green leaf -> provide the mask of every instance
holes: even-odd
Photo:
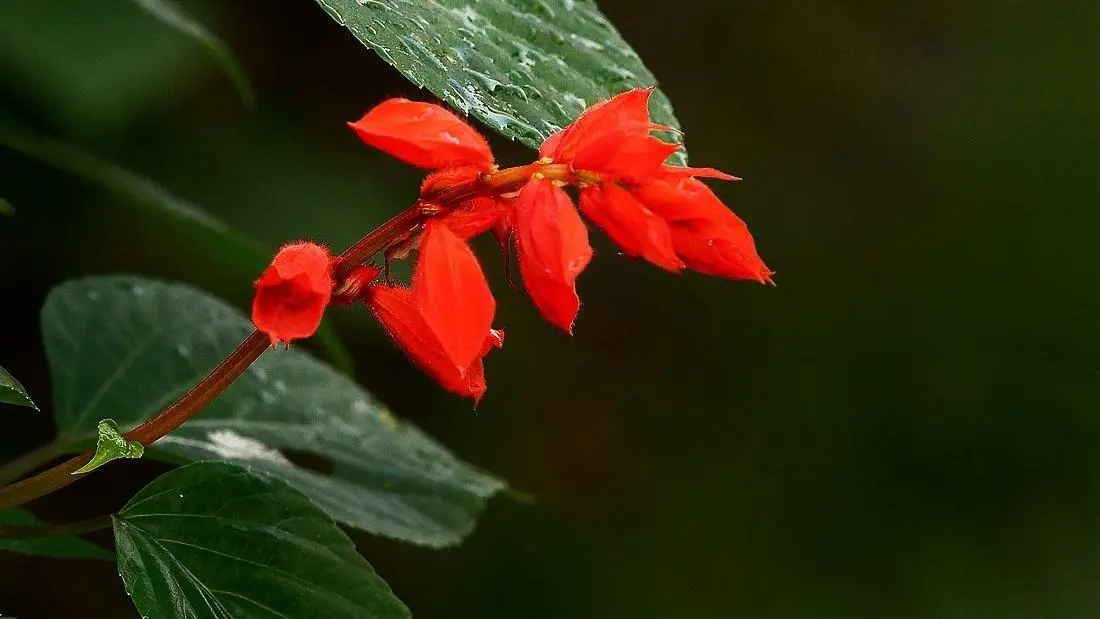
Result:
[[[492,128],[535,149],[541,141],[576,118],[585,107],[636,86],[656,85],[654,76],[591,0],[316,0],[333,17],[352,32],[357,39],[414,82],[464,112],[471,114]],[[656,122],[678,127],[669,100],[659,91],[653,96],[652,111]]]
[[[0,215],[6,216],[10,217],[15,215],[15,209],[11,202],[1,197],[0,198]]]
[[[207,462],[188,465],[159,477],[130,500],[114,521],[119,570],[127,591],[142,616],[157,619],[185,617],[196,619],[394,619],[411,617],[408,610],[356,550],[352,542],[327,515],[286,484],[231,465]]]
[[[7,116],[0,114],[0,143],[26,156],[118,193],[130,204],[157,215],[166,216],[175,223],[196,233],[211,238],[224,254],[224,259],[238,263],[246,270],[258,274],[269,263],[270,254],[251,241],[233,232],[222,222],[199,207],[173,194],[156,183],[102,159],[94,154],[69,144],[24,128]],[[326,321],[318,331],[316,337],[337,366],[349,374],[353,371],[350,355]]]
[[[136,459],[141,458],[144,452],[144,447],[139,441],[128,441],[124,436],[117,423],[111,419],[104,419],[99,422],[97,426],[98,439],[94,456],[86,465],[74,471],[73,475],[88,473],[113,460],[120,459]]]
[[[228,46],[202,24],[190,17],[173,2],[169,0],[133,0],[136,4],[169,26],[201,43],[230,80],[244,103],[251,108],[255,103],[256,95],[246,74],[237,62]]]
[[[0,367],[0,402],[18,405],[31,408],[37,411],[39,409],[31,399],[20,382],[16,379],[2,367]]]
[[[19,539],[0,537],[0,549],[24,554],[57,557],[112,559],[112,554],[76,536],[59,536],[55,537],[39,537]],[[17,509],[0,509],[0,526],[28,526],[38,524],[34,516],[25,510]]]
[[[500,481],[465,464],[414,427],[397,421],[390,412],[351,380],[298,350],[268,352],[205,410],[173,434],[147,447],[149,455],[182,459],[229,459],[247,461],[291,483],[342,523],[380,534],[434,547],[455,544],[472,529],[486,499],[504,487]],[[128,277],[98,277],[65,283],[49,294],[42,316],[45,343],[55,386],[54,409],[62,441],[72,445],[94,434],[96,420],[111,414],[125,429],[135,426],[178,397],[206,374],[251,331],[251,323],[232,308],[190,287]],[[329,475],[291,464],[293,453],[306,453],[325,459],[333,469]]]

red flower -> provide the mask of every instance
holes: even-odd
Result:
[[[545,318],[571,334],[573,323],[580,304],[575,288],[575,280],[591,260],[592,252],[584,224],[565,191],[549,180],[535,176],[524,187],[516,198],[514,207],[515,227],[521,275],[530,296]]]
[[[367,294],[367,303],[394,340],[422,369],[448,390],[478,400],[486,390],[482,360],[492,347],[501,347],[503,332],[490,329],[496,305],[476,258],[468,246],[442,222],[433,219],[427,221],[411,289],[382,285],[371,287]]]
[[[493,158],[489,145],[474,128],[454,114],[438,105],[397,98],[382,102],[357,121],[348,124],[364,142],[412,165],[423,168],[436,169],[461,166],[474,166],[485,171],[493,165]]]
[[[566,163],[578,176],[591,184],[581,188],[581,207],[585,214],[605,231],[627,255],[638,256],[669,270],[678,270],[685,265],[702,273],[769,283],[771,272],[757,254],[752,237],[743,221],[730,211],[698,177],[740,180],[735,177],[712,168],[669,167],[663,163],[678,147],[649,135],[652,130],[668,129],[653,123],[649,116],[648,101],[653,89],[634,89],[592,106],[568,127],[547,139],[540,149],[540,154],[558,163]]]
[[[286,245],[279,249],[272,262],[255,283],[256,291],[252,308],[252,319],[257,329],[266,334],[271,340],[273,346],[280,342],[288,343],[293,340],[309,337],[315,333],[331,297],[334,284],[332,273],[332,259],[326,248],[310,242],[299,242]]]

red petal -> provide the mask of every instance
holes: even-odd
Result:
[[[531,179],[515,199],[515,218],[521,274],[529,294],[546,319],[570,333],[580,304],[575,289],[575,280],[588,264],[592,255],[585,227],[566,193],[550,181],[543,179]]]
[[[739,228],[717,225],[704,221],[676,223],[671,226],[672,240],[677,253],[689,267],[701,273],[739,279],[754,280],[763,283],[769,283],[773,273],[757,254],[752,236],[746,227]]]
[[[629,125],[620,130],[607,133],[597,139],[592,140],[579,150],[571,163],[574,169],[594,172],[628,180],[641,180],[649,178],[660,169],[669,156],[679,150],[679,145],[664,142],[644,132],[638,132]]]
[[[562,161],[570,160],[591,141],[599,138],[601,133],[620,129],[624,125],[637,125],[643,134],[648,134],[650,123],[648,107],[648,100],[654,88],[636,88],[619,94],[609,100],[598,102],[589,107],[568,127],[547,139],[539,149],[540,156]]]
[[[676,166],[665,166],[661,171],[673,177],[679,177],[690,176],[697,177],[712,178],[729,181],[739,181],[744,180],[739,177],[723,172],[714,168],[707,167],[703,168]]]
[[[433,169],[471,165],[487,170],[493,163],[493,157],[488,144],[474,128],[453,113],[437,105],[398,98],[382,102],[357,121],[348,124],[364,142],[414,166]]]
[[[370,288],[368,303],[376,317],[392,338],[421,369],[449,391],[466,396],[470,395],[463,373],[446,355],[441,344],[421,314],[412,291],[404,288],[381,285]]]
[[[744,222],[725,206],[721,201],[702,181],[689,177],[665,176],[659,179],[636,186],[632,190],[636,198],[651,210],[670,223],[691,220],[704,220],[717,224],[744,228]]]
[[[412,290],[421,314],[441,344],[443,350],[454,364],[464,371],[480,355],[486,335],[491,326],[495,309],[495,302],[479,263],[469,246],[455,235],[444,223],[434,219],[427,222],[420,246],[420,256],[413,275]]]
[[[602,188],[588,187],[581,190],[580,206],[585,215],[603,229],[628,256],[642,257],[656,265],[671,271],[680,271],[685,265],[675,254],[668,224],[635,199],[630,193],[613,183],[605,183]]]
[[[380,285],[371,288],[367,301],[374,314],[395,342],[403,349],[413,362],[445,389],[459,395],[472,398],[477,402],[487,390],[482,359],[492,348],[500,348],[503,342],[503,331],[490,329],[483,339],[481,351],[467,369],[463,370],[452,362],[420,312],[412,291],[404,288]]]
[[[334,284],[332,273],[332,258],[324,247],[308,242],[301,242],[283,246],[276,254],[271,263],[256,282],[256,292],[252,307],[252,318],[257,329],[268,335],[273,345],[280,341],[286,342],[311,336],[317,329],[331,297]]]
[[[505,201],[487,197],[478,197],[464,202],[439,218],[446,226],[460,238],[465,239],[471,238],[496,227],[502,219],[506,218],[511,206]]]

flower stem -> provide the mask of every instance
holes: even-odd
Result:
[[[254,331],[203,379],[185,394],[144,423],[125,434],[126,438],[148,446],[179,427],[231,385],[268,347],[268,338],[258,331]],[[414,229],[424,216],[419,205],[414,205],[398,214],[365,236],[336,258],[335,275],[338,282],[354,268]],[[34,476],[0,488],[0,509],[18,506],[56,491],[85,476],[72,474],[93,458],[94,450],[89,450]],[[0,469],[0,474],[13,473],[17,476],[21,467],[33,468],[40,463],[37,456],[30,458],[32,453]],[[29,466],[25,458],[36,464]]]
[[[498,170],[484,175],[476,181],[458,184],[447,188],[434,195],[424,196],[426,201],[443,206],[452,206],[463,201],[488,193],[497,195],[519,190],[528,182],[533,174],[538,173],[549,179],[570,183],[577,181],[577,175],[565,164],[547,163],[540,161],[531,164]]]

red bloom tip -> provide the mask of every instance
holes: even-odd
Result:
[[[493,164],[493,157],[488,143],[473,127],[451,112],[437,105],[396,98],[382,102],[357,121],[348,124],[364,142],[414,166],[432,169],[462,166],[474,166],[486,170]]]
[[[675,250],[690,268],[701,273],[736,279],[752,280],[762,283],[772,283],[771,276],[774,272],[768,268],[757,253],[752,236],[746,227],[723,226],[702,220],[696,220],[671,225],[671,233]]]
[[[312,336],[316,331],[331,297],[334,284],[332,273],[332,259],[326,248],[310,242],[299,242],[286,245],[280,248],[269,265],[255,283],[256,291],[252,308],[252,319],[257,329],[266,334],[271,340],[273,346],[280,342],[287,342]]]
[[[570,334],[580,303],[575,288],[575,280],[591,260],[592,250],[588,242],[587,231],[566,192],[547,179],[532,178],[515,199],[515,223],[521,275],[530,296],[545,318]]]
[[[486,388],[482,359],[493,347],[500,348],[504,334],[491,329],[495,303],[476,258],[468,246],[440,220],[428,220],[420,244],[420,253],[410,289],[382,285],[372,287],[367,294],[367,303],[391,336],[415,363],[447,390],[479,400]]]
[[[603,229],[626,254],[633,257],[641,257],[656,265],[673,272],[683,269],[685,264],[676,256],[668,224],[638,201],[627,191],[614,183],[606,183],[601,187],[592,186],[583,188],[580,195],[581,209],[587,217]]]
[[[670,177],[685,177],[689,176],[693,177],[712,178],[729,181],[740,181],[744,179],[716,169],[707,167],[703,168],[675,166],[664,166],[660,172]]]
[[[724,205],[718,197],[703,183],[695,178],[672,175],[635,187],[632,192],[640,202],[669,223],[673,245],[676,253],[689,267],[701,273],[740,279],[756,280],[763,283],[770,282],[772,271],[768,269],[756,251],[753,239],[745,223]]]

